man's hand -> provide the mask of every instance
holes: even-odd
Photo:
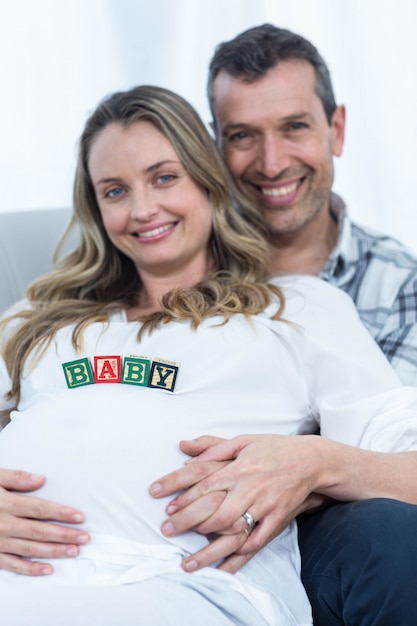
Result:
[[[180,490],[186,490],[174,499],[166,508],[170,518],[161,526],[165,536],[173,536],[190,529],[203,534],[215,533],[220,536],[202,550],[184,560],[183,566],[186,571],[192,571],[226,558],[219,568],[234,573],[257,552],[279,534],[299,513],[322,504],[324,497],[313,493],[320,464],[312,438],[308,436],[249,435],[225,441],[210,437],[202,437],[194,441],[181,443],[181,450],[195,456],[184,467],[162,478],[151,486],[151,494],[157,497],[170,495]],[[246,523],[241,514],[248,510],[257,522],[250,536],[245,533]]]
[[[32,576],[51,574],[54,568],[48,563],[31,561],[27,559],[76,557],[79,552],[79,546],[88,543],[89,537],[85,531],[60,525],[52,522],[60,522],[66,524],[81,524],[84,520],[83,514],[76,509],[30,496],[18,495],[13,491],[26,492],[34,491],[45,483],[45,477],[32,475],[26,472],[0,469],[0,569]]]

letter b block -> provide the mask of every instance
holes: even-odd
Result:
[[[122,383],[143,386],[147,386],[148,384],[150,367],[150,360],[145,358],[131,357],[125,357],[123,362]]]
[[[85,358],[77,360],[61,364],[62,365],[68,388],[74,388],[86,385],[94,384],[94,377],[90,362],[88,358]]]

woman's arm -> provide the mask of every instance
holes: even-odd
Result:
[[[78,556],[79,546],[88,543],[89,539],[88,533],[79,528],[72,528],[61,524],[81,524],[84,520],[83,514],[74,508],[22,494],[35,491],[44,484],[46,478],[23,471],[0,469],[0,569],[11,571],[24,575],[37,576],[53,573],[53,566],[46,562],[38,562],[32,559],[52,559]],[[0,356],[0,430],[7,427],[13,402],[7,399],[7,393],[11,386],[10,376],[3,360]]]

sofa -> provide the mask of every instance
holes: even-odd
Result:
[[[52,258],[55,247],[70,218],[70,209],[43,209],[39,210],[0,213],[0,314],[9,306],[23,297],[27,285],[35,278],[48,271],[52,268]]]

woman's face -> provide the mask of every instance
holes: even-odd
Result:
[[[139,121],[125,127],[117,123],[111,123],[98,135],[92,145],[88,161],[88,166],[105,228],[112,243],[132,260],[141,276],[167,277],[175,274],[188,284],[198,282],[206,273],[210,259],[208,244],[212,225],[212,211],[207,194],[187,173],[171,143],[151,122]]]

